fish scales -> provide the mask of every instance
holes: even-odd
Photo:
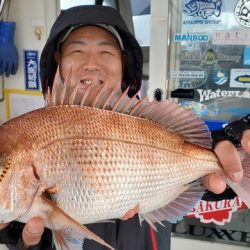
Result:
[[[58,90],[47,100],[47,107],[33,111],[8,121],[0,126],[0,163],[2,172],[0,180],[0,223],[16,220],[27,222],[32,216],[39,216],[43,218],[47,227],[52,229],[56,245],[59,250],[71,249],[78,250],[82,249],[82,239],[87,238],[92,239],[112,249],[112,247],[79,223],[85,224],[122,217],[132,210],[137,207],[140,218],[145,220],[153,227],[156,222],[160,223],[165,220],[175,222],[181,218],[194,207],[195,203],[200,199],[204,191],[197,179],[210,173],[217,172],[223,174],[216,156],[209,148],[211,144],[211,136],[203,122],[190,111],[168,101],[151,103],[147,99],[138,100],[136,96],[131,99],[125,94],[121,95],[119,88],[115,87],[109,90],[99,86],[88,86],[79,92],[68,91],[68,79],[65,84],[58,86],[54,83]],[[226,180],[244,200],[249,208],[250,159],[246,157],[243,161],[244,173],[242,184],[236,185]],[[81,100],[82,95],[89,106],[79,105],[76,100]],[[57,93],[67,93],[62,99]],[[43,195],[44,191],[49,195],[52,201]],[[60,100],[60,104],[52,100]]]
[[[28,136],[33,149],[32,154],[37,172],[42,182],[48,182],[43,185],[50,187],[57,184],[59,192],[54,198],[61,208],[82,223],[89,223],[99,220],[121,217],[125,212],[136,204],[140,204],[140,211],[144,213],[160,207],[173,199],[172,191],[179,187],[192,181],[207,173],[218,169],[217,158],[209,151],[188,143],[184,143],[182,138],[147,120],[86,107],[81,108],[73,106],[59,106],[36,111],[40,119],[36,119],[36,115],[33,114],[33,122],[27,117],[28,122],[20,125],[25,127],[26,131],[34,130],[31,125],[28,129],[27,125],[36,123],[35,130]],[[40,131],[36,128],[50,126],[50,131],[46,132],[44,137],[39,137]],[[68,124],[69,120],[74,122]]]
[[[33,122],[27,114],[27,119],[16,127],[17,131],[33,131],[27,135],[27,141],[33,149],[32,155],[37,155],[40,159],[34,159],[36,170],[42,181],[48,181],[47,188],[58,182],[59,192],[56,200],[61,207],[75,218],[81,218],[81,223],[89,223],[97,219],[101,220],[105,214],[107,219],[121,216],[130,208],[139,203],[141,212],[146,212],[161,206],[173,197],[172,196],[166,200],[165,196],[170,193],[170,187],[177,188],[169,180],[176,182],[176,186],[186,184],[208,172],[205,168],[198,168],[202,170],[196,177],[187,173],[197,173],[196,167],[205,164],[198,160],[195,165],[195,157],[204,160],[212,161],[212,167],[217,166],[217,160],[209,151],[190,144],[184,143],[182,138],[158,126],[147,120],[95,109],[66,106],[59,106],[35,111],[37,115],[32,114]],[[185,172],[181,168],[177,170],[178,166],[189,161],[191,166]],[[122,200],[122,204],[109,200],[115,196]],[[39,128],[50,127],[49,131],[45,130],[43,136]],[[132,184],[129,188],[125,186],[128,177]],[[143,189],[138,189],[141,183],[149,184]],[[76,201],[79,194],[81,198],[79,202],[72,203],[72,199]],[[157,199],[158,202],[148,202],[148,198]],[[81,197],[81,190],[86,190],[83,195],[90,195],[85,197]],[[65,182],[63,189],[61,187],[62,177]],[[181,182],[181,176],[189,177]],[[184,158],[183,154],[187,154],[188,161]],[[124,201],[126,196],[128,200],[128,205]],[[113,179],[108,175],[112,171]],[[99,199],[97,193],[102,190]],[[76,182],[72,181],[75,173]],[[152,203],[155,207],[147,207]],[[161,180],[153,179],[160,176]],[[90,208],[82,211],[85,206]],[[68,119],[73,122],[68,125]],[[160,186],[159,190],[152,188]],[[109,160],[109,162],[103,162],[104,159]],[[144,192],[150,196],[145,197]],[[102,170],[106,175],[101,175]],[[177,158],[181,158],[178,164]],[[124,189],[128,189],[124,195]],[[87,215],[84,219],[81,215]],[[94,142],[90,139],[96,138]],[[82,169],[79,174],[79,167]],[[84,179],[79,179],[80,175]],[[97,196],[93,196],[93,191]]]
[[[24,115],[20,118],[15,118],[15,126],[8,126],[8,121],[3,125],[15,137],[14,145],[20,145],[19,141],[21,137],[27,146],[39,149],[53,142],[62,138],[68,138],[76,136],[78,133],[86,138],[108,138],[115,140],[128,141],[132,143],[137,143],[150,145],[156,147],[174,151],[184,154],[186,149],[189,153],[197,154],[196,157],[200,157],[200,151],[201,152],[206,152],[202,157],[207,157],[207,159],[215,160],[216,159],[213,153],[209,152],[205,149],[189,144],[185,144],[185,143],[182,137],[163,128],[159,125],[148,120],[103,110],[86,107],[70,106],[57,106],[34,111]],[[189,145],[187,147],[181,147],[181,145]],[[3,137],[7,135],[2,133]]]
[[[175,153],[169,153],[164,150],[155,149],[148,146],[139,146],[135,144],[130,145],[127,143],[112,141],[104,141],[90,139],[80,146],[83,160],[79,162],[75,159],[63,159],[59,161],[44,179],[53,181],[59,184],[59,191],[56,200],[59,206],[83,223],[90,223],[97,219],[121,217],[127,210],[136,204],[140,204],[140,209],[142,213],[156,208],[172,198],[172,191],[181,184],[190,182],[194,178],[199,177],[204,174],[204,171],[211,172],[206,168],[202,168],[206,164],[202,161],[187,157],[180,157],[179,163]],[[103,150],[107,150],[110,157],[108,161],[103,156]],[[39,154],[43,160],[43,164],[48,162],[44,154]],[[183,169],[183,164],[190,164],[189,168]],[[61,148],[64,144],[58,144],[56,151]],[[201,168],[200,173],[196,169],[198,164]],[[75,140],[68,144],[69,145],[75,145]],[[185,179],[180,176],[187,174]],[[154,202],[150,203],[151,198]],[[197,173],[196,177],[193,173]],[[61,178],[63,173],[63,181]],[[82,180],[79,176],[83,176]],[[155,198],[158,198],[156,203]],[[214,164],[210,164],[214,167]]]

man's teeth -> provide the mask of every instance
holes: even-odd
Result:
[[[84,79],[86,80],[82,80],[81,82],[87,85],[93,84],[94,82],[95,81],[88,79]],[[102,81],[101,80],[97,80],[96,83],[97,84],[102,84]]]
[[[88,85],[91,84],[92,84],[92,80],[83,80],[83,83]]]

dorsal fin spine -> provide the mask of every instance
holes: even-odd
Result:
[[[154,116],[151,117],[152,121],[157,122],[158,122],[158,121],[160,118],[160,116],[163,116],[164,106],[165,106],[164,103],[166,102],[163,101],[159,103],[159,107],[157,111]]]
[[[66,93],[67,91],[68,86],[72,85],[71,84],[70,79],[71,81],[72,70],[72,66],[71,66],[68,73],[67,73],[64,83],[62,87],[62,91],[60,99],[60,103],[61,105],[65,104]]]
[[[51,105],[56,105],[57,103],[58,87],[61,80],[59,79],[61,79],[60,76],[60,70],[59,66],[58,66],[54,80],[52,89],[51,100]]]
[[[79,86],[80,82],[79,80],[75,85],[70,96],[69,100],[69,104],[72,105],[75,103],[75,98],[78,91]]]
[[[80,106],[84,106],[84,104],[89,93],[92,87],[91,85],[87,85],[89,86],[85,87],[85,91],[81,99]]]
[[[51,95],[47,94],[47,105],[60,105],[70,104],[79,105],[79,101],[81,106],[87,106],[101,109],[112,110],[119,113],[124,113],[124,114],[149,120],[158,124],[165,128],[182,135],[186,141],[194,142],[201,146],[210,147],[211,143],[211,136],[203,122],[199,117],[195,116],[193,112],[177,104],[167,100],[160,102],[155,101],[150,102],[146,96],[142,100],[138,100],[136,96],[130,98],[127,93],[128,89],[122,93],[120,81],[115,85],[111,85],[107,86],[108,82],[104,81],[103,86],[98,83],[92,82],[89,85],[79,80],[78,85],[82,82],[81,86],[73,86],[71,82],[72,72],[72,66],[67,74],[63,84],[60,75],[60,71],[58,67]]]
[[[45,97],[45,105],[47,106],[51,106],[52,105],[51,102],[51,94],[50,90],[51,92],[50,87],[48,87],[48,91],[46,96]]]
[[[150,111],[149,109],[149,112],[143,117],[146,119],[150,119],[151,121],[151,115],[154,114],[158,105],[157,104],[159,103],[153,102],[152,103],[152,107]]]
[[[97,104],[103,92],[107,85],[107,83],[105,82],[102,87],[101,87],[94,100],[92,101],[94,102],[90,105],[93,107],[95,107]]]
[[[108,104],[113,96],[114,96],[115,92],[119,89],[120,89],[120,84],[122,83],[118,82],[115,86],[114,88],[109,95],[106,100],[104,104],[103,105],[102,109],[105,109]]]
[[[176,103],[175,105],[172,103],[171,102],[169,109],[171,109],[167,111],[169,112],[164,112],[164,113],[163,117],[159,120],[158,121],[159,123],[163,123],[164,121],[164,120],[168,119],[169,122],[169,116],[173,114],[172,113],[175,111]]]
[[[129,113],[129,115],[131,115],[132,116],[141,105],[142,107],[142,105],[147,99],[147,97],[144,97],[143,99],[139,101]]]
[[[115,111],[118,107],[119,105],[122,101],[123,97],[127,95],[129,87],[122,93],[122,94],[118,99],[114,105],[114,108],[113,106],[112,111]]]
[[[121,113],[126,113],[127,111],[127,110],[131,104],[137,97],[135,97],[139,94],[138,93],[137,91],[136,95],[135,95],[131,98],[129,100],[122,110]]]

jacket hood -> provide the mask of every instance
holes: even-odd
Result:
[[[129,31],[121,15],[114,9],[108,6],[94,5],[84,5],[82,6],[78,6],[65,10],[63,10],[56,20],[52,27],[46,43],[41,55],[40,64],[40,74],[43,93],[46,93],[48,87],[52,87],[55,74],[57,68],[57,64],[54,58],[54,53],[57,49],[58,41],[63,33],[65,33],[74,26],[87,25],[104,24],[113,26],[119,34],[123,43],[124,49],[126,56],[125,68],[122,85],[123,90],[129,86],[129,96],[133,95],[140,89],[142,77],[142,71],[143,59],[142,50],[136,39]]]

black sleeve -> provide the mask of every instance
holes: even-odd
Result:
[[[0,231],[0,244],[5,244],[8,249],[13,250],[20,250],[24,249],[23,243],[21,235],[25,224],[17,222],[11,222],[7,227],[1,230]],[[53,250],[52,243],[52,235],[50,230],[49,229],[45,229],[41,240],[39,244],[36,245],[29,248],[29,250]]]
[[[247,129],[250,129],[250,114],[248,114],[248,115],[239,120],[233,122],[227,125],[224,129],[212,131],[213,144],[213,148],[215,148],[216,144],[221,141],[224,140],[228,140],[232,142],[235,146],[236,147],[241,147],[241,140],[243,132]],[[223,193],[219,194],[215,194],[207,190],[202,199],[204,200],[211,201],[227,199],[233,199],[236,195],[234,191],[229,187],[227,187],[225,191]]]
[[[224,140],[228,140],[232,142],[236,147],[241,147],[241,140],[243,132],[247,129],[250,129],[250,114],[248,114],[248,115],[239,120],[233,122],[227,125],[224,129],[212,131],[213,147],[214,149],[216,145],[216,144],[221,141]]]

